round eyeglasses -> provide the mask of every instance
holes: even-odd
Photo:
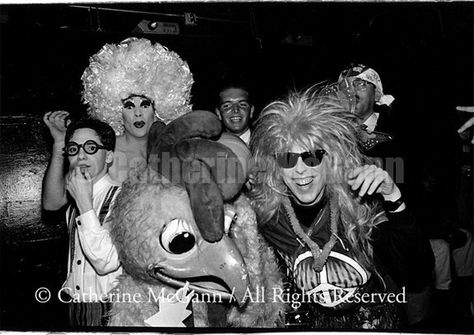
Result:
[[[82,144],[78,144],[78,143],[72,141],[67,143],[64,149],[64,153],[65,152],[67,156],[74,156],[78,154],[80,150],[81,146],[84,149],[85,153],[90,154],[90,155],[95,154],[98,150],[103,149],[108,149],[104,146],[100,145],[93,140],[88,140]]]
[[[321,162],[323,157],[326,152],[325,150],[319,149],[320,150],[306,151],[301,153],[285,152],[275,154],[276,161],[279,166],[283,168],[293,168],[297,163],[299,157],[301,157],[304,163],[309,167],[314,167],[319,166]]]

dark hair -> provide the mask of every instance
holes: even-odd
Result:
[[[220,93],[224,91],[225,90],[232,88],[240,89],[246,92],[247,92],[249,101],[251,104],[251,91],[248,84],[243,80],[241,79],[227,79],[222,81],[218,87],[218,94],[217,96],[216,105],[220,105]]]
[[[85,128],[94,130],[97,134],[102,144],[107,150],[114,151],[115,145],[116,140],[115,133],[111,127],[107,123],[94,119],[86,118],[88,119],[81,119],[77,121],[73,121],[67,128],[65,138],[65,142],[67,143],[73,135],[76,130]]]

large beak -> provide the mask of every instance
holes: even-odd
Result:
[[[246,292],[249,286],[249,278],[245,263],[235,243],[225,234],[220,241],[212,243],[207,242],[203,239],[188,253],[181,255],[174,255],[155,264],[150,265],[148,272],[151,276],[174,287],[183,287],[189,281],[189,289],[193,290],[197,293],[202,293],[210,295],[215,303],[223,301],[235,302],[241,307],[245,302]]]

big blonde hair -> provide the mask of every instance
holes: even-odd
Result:
[[[294,144],[308,150],[323,149],[327,152],[322,160],[326,173],[325,197],[330,201],[335,201],[340,209],[338,231],[345,236],[351,245],[354,256],[366,266],[371,267],[372,261],[372,249],[370,243],[371,232],[376,225],[383,220],[383,213],[377,205],[358,200],[353,194],[347,182],[347,173],[355,168],[365,164],[369,161],[359,150],[356,135],[356,116],[348,112],[344,104],[328,88],[316,86],[302,92],[292,92],[284,99],[270,103],[265,107],[257,121],[250,144],[252,153],[251,172],[255,179],[255,184],[250,193],[250,197],[258,218],[259,224],[262,229],[271,224],[271,220],[278,210],[284,198],[291,194],[284,182],[281,171],[274,157],[274,153],[289,151]]]
[[[157,118],[167,123],[192,110],[190,102],[193,77],[188,65],[179,55],[160,44],[143,38],[129,38],[118,44],[105,44],[100,51],[90,57],[90,63],[82,75],[83,88],[82,97],[84,103],[88,105],[89,115],[107,123],[112,127],[118,137],[124,133],[124,127],[122,115],[123,101],[133,95],[146,97],[152,101]]]

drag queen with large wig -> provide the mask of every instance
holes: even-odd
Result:
[[[83,100],[88,106],[88,114],[107,123],[115,130],[117,137],[114,163],[111,168],[110,173],[115,180],[122,181],[127,177],[129,169],[146,162],[146,148],[149,131],[154,121],[158,120],[168,123],[180,116],[191,111],[190,94],[193,78],[187,63],[181,59],[179,55],[163,46],[145,39],[129,38],[118,44],[107,44],[98,52],[90,58],[90,64],[83,73]]]
[[[105,122],[111,126],[117,136],[113,163],[109,168],[109,173],[114,180],[121,182],[127,178],[131,169],[146,165],[147,153],[147,142],[152,124],[157,120],[167,123],[192,110],[190,101],[193,78],[188,65],[178,54],[157,43],[153,43],[147,39],[129,38],[118,44],[106,44],[95,54],[90,57],[90,63],[82,75],[83,89],[82,99],[87,106],[89,116]],[[48,127],[54,140],[52,158],[44,180],[43,197],[44,208],[48,210],[58,210],[66,201],[63,170],[64,160],[63,154],[64,140],[69,113],[64,110],[45,113],[44,122]]]
[[[257,121],[251,142],[254,182],[250,195],[258,219],[260,231],[277,252],[286,271],[289,291],[298,293],[303,305],[287,315],[286,324],[321,329],[401,329],[403,317],[400,306],[403,302],[403,293],[387,272],[387,263],[396,263],[403,269],[406,262],[415,262],[419,259],[418,248],[420,233],[407,211],[400,191],[387,172],[373,165],[367,165],[366,157],[359,151],[355,128],[357,124],[354,115],[348,112],[341,102],[323,89],[312,88],[303,93],[291,93],[285,100],[274,102],[265,107]]]

